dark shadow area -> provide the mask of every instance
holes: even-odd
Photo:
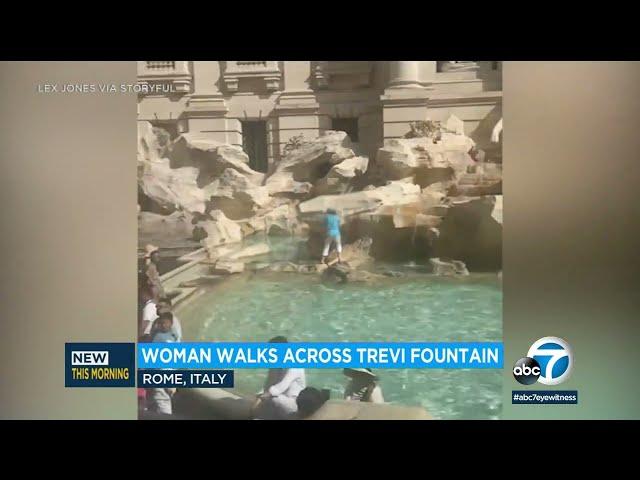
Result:
[[[484,197],[464,204],[451,207],[447,215],[440,226],[440,235],[435,243],[434,256],[464,261],[470,271],[496,271],[502,269],[502,227],[491,215],[493,204],[492,197]]]
[[[502,117],[502,106],[497,104],[486,117],[482,119],[470,136],[476,143],[478,147],[484,150],[487,155],[484,161],[494,161],[491,159],[499,155],[501,162],[501,144],[495,144],[491,142],[491,135],[494,127]]]

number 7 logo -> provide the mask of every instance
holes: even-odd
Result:
[[[565,381],[571,373],[573,365],[573,357],[571,349],[568,343],[563,339],[556,337],[544,337],[533,344],[529,350],[527,356],[534,359],[539,363],[541,370],[541,374],[538,380],[541,383],[547,385],[556,385]]]

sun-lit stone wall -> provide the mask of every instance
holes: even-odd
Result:
[[[293,138],[300,135],[310,138],[335,127],[335,121],[341,121],[340,125],[350,125],[350,136],[355,136],[363,154],[372,155],[387,139],[403,137],[411,122],[429,119],[442,121],[452,113],[464,121],[465,133],[473,138],[481,147],[489,143],[492,129],[501,117],[501,62],[441,61],[254,61],[138,61],[138,83],[142,85],[163,85],[171,87],[169,93],[139,93],[138,119],[167,129],[173,137],[185,132],[197,132],[219,142],[243,146],[243,130],[249,122],[264,122],[264,147],[269,164],[279,161],[285,145]]]

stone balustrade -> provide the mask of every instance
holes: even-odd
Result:
[[[138,85],[144,86],[157,85],[155,86],[164,85],[168,87],[160,91],[169,91],[173,93],[183,94],[191,92],[192,80],[192,74],[189,68],[189,62],[185,61],[140,61],[138,64]],[[140,95],[144,95],[148,88],[141,91]]]
[[[282,74],[277,61],[227,61],[222,78],[227,91],[232,92],[238,91],[240,80],[244,78],[253,78],[262,80],[264,87],[267,91],[275,91],[280,89]]]

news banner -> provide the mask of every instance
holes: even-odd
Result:
[[[201,343],[65,343],[65,387],[203,388],[234,388],[234,370],[243,369],[299,368],[314,369],[371,368],[379,369],[502,369],[504,362],[503,344],[498,342],[436,342],[432,343],[356,342],[328,343],[316,342],[282,343],[236,342],[209,342]],[[543,361],[546,351],[536,356],[519,359],[513,370],[514,377],[520,384],[544,383],[551,385],[560,383],[544,376],[557,372],[557,366],[564,367],[560,372],[563,381],[570,372],[572,367],[570,347],[564,342],[565,353],[550,356],[552,363]],[[552,392],[514,391],[513,404],[577,404],[577,391]],[[557,346],[561,339],[546,337],[535,343],[554,341]]]

